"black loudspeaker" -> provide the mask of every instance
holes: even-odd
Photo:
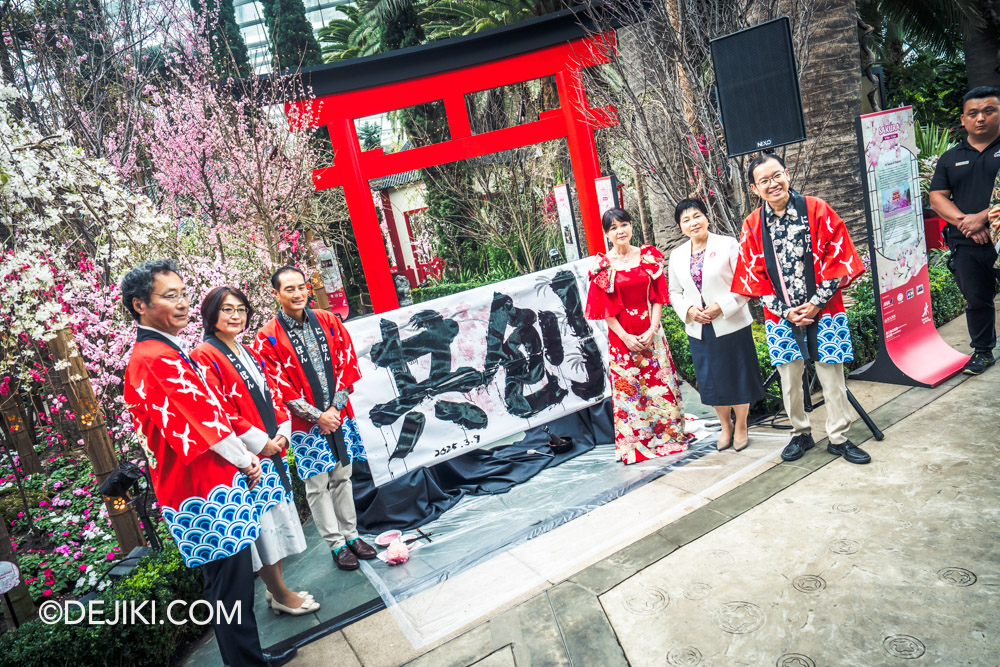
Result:
[[[781,17],[710,41],[717,86],[719,103],[729,158],[806,140],[806,134],[789,19]]]

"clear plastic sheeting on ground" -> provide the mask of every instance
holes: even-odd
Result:
[[[687,452],[628,466],[614,460],[614,444],[606,444],[550,469],[500,495],[466,497],[438,519],[421,528],[430,540],[422,538],[406,564],[390,566],[378,560],[361,563],[363,572],[378,591],[405,635],[415,647],[425,646],[502,607],[564,578],[706,503],[711,490],[733,485],[733,480],[753,474],[752,469],[769,466],[780,450],[770,447],[768,455],[731,458],[712,475],[702,471],[719,465],[695,463],[716,450],[717,435],[696,422],[690,427],[701,436]],[[662,483],[650,484],[669,475],[681,475],[686,467],[701,474],[690,475],[684,490]],[[752,433],[753,442],[786,441],[788,435]],[[702,479],[705,488],[691,488]]]

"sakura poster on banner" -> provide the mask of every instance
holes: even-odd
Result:
[[[927,386],[934,386],[953,374],[965,363],[966,357],[951,348],[939,336],[933,322],[919,174],[918,151],[915,141],[912,107],[904,107],[861,116],[858,120],[858,137],[863,159],[870,246],[876,307],[881,324],[882,349],[874,362],[851,375],[861,379]]]
[[[554,187],[553,191],[565,253],[566,262],[574,262],[580,259],[581,255],[577,237],[572,205],[568,185],[561,184]]]
[[[606,325],[585,320],[584,309],[588,286],[587,271],[592,260],[588,258],[479,288],[346,323],[357,352],[362,379],[355,384],[351,399],[375,485],[382,485],[411,470],[435,464],[599,402],[611,394],[606,372],[608,343]]]

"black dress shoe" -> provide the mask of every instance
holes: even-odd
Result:
[[[350,548],[345,545],[333,553],[333,559],[337,567],[342,570],[357,570],[359,567],[359,563],[355,555]]]
[[[376,550],[365,542],[360,537],[348,542],[348,547],[358,559],[370,560],[376,558],[377,554]]]
[[[797,460],[803,457],[806,451],[814,447],[815,442],[810,434],[806,433],[793,436],[781,454],[781,458],[785,461],[792,461]]]
[[[839,444],[828,444],[827,451],[832,454],[843,457],[843,459],[851,463],[858,464],[865,464],[870,463],[871,459],[870,455],[860,448],[855,445],[849,440]]]

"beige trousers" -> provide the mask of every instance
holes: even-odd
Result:
[[[306,492],[306,499],[312,513],[313,519],[320,534],[327,542],[331,550],[337,549],[358,536],[356,525],[356,513],[351,482],[352,464],[345,466],[338,462],[334,470],[316,475],[303,480]]]
[[[847,433],[855,414],[848,400],[843,364],[832,364],[817,362],[814,365],[821,386],[827,412],[826,429],[830,444],[841,444],[847,440]],[[777,366],[782,388],[784,407],[793,428],[793,434],[811,433],[811,425],[803,404],[803,381],[804,363],[802,358],[788,363]]]

